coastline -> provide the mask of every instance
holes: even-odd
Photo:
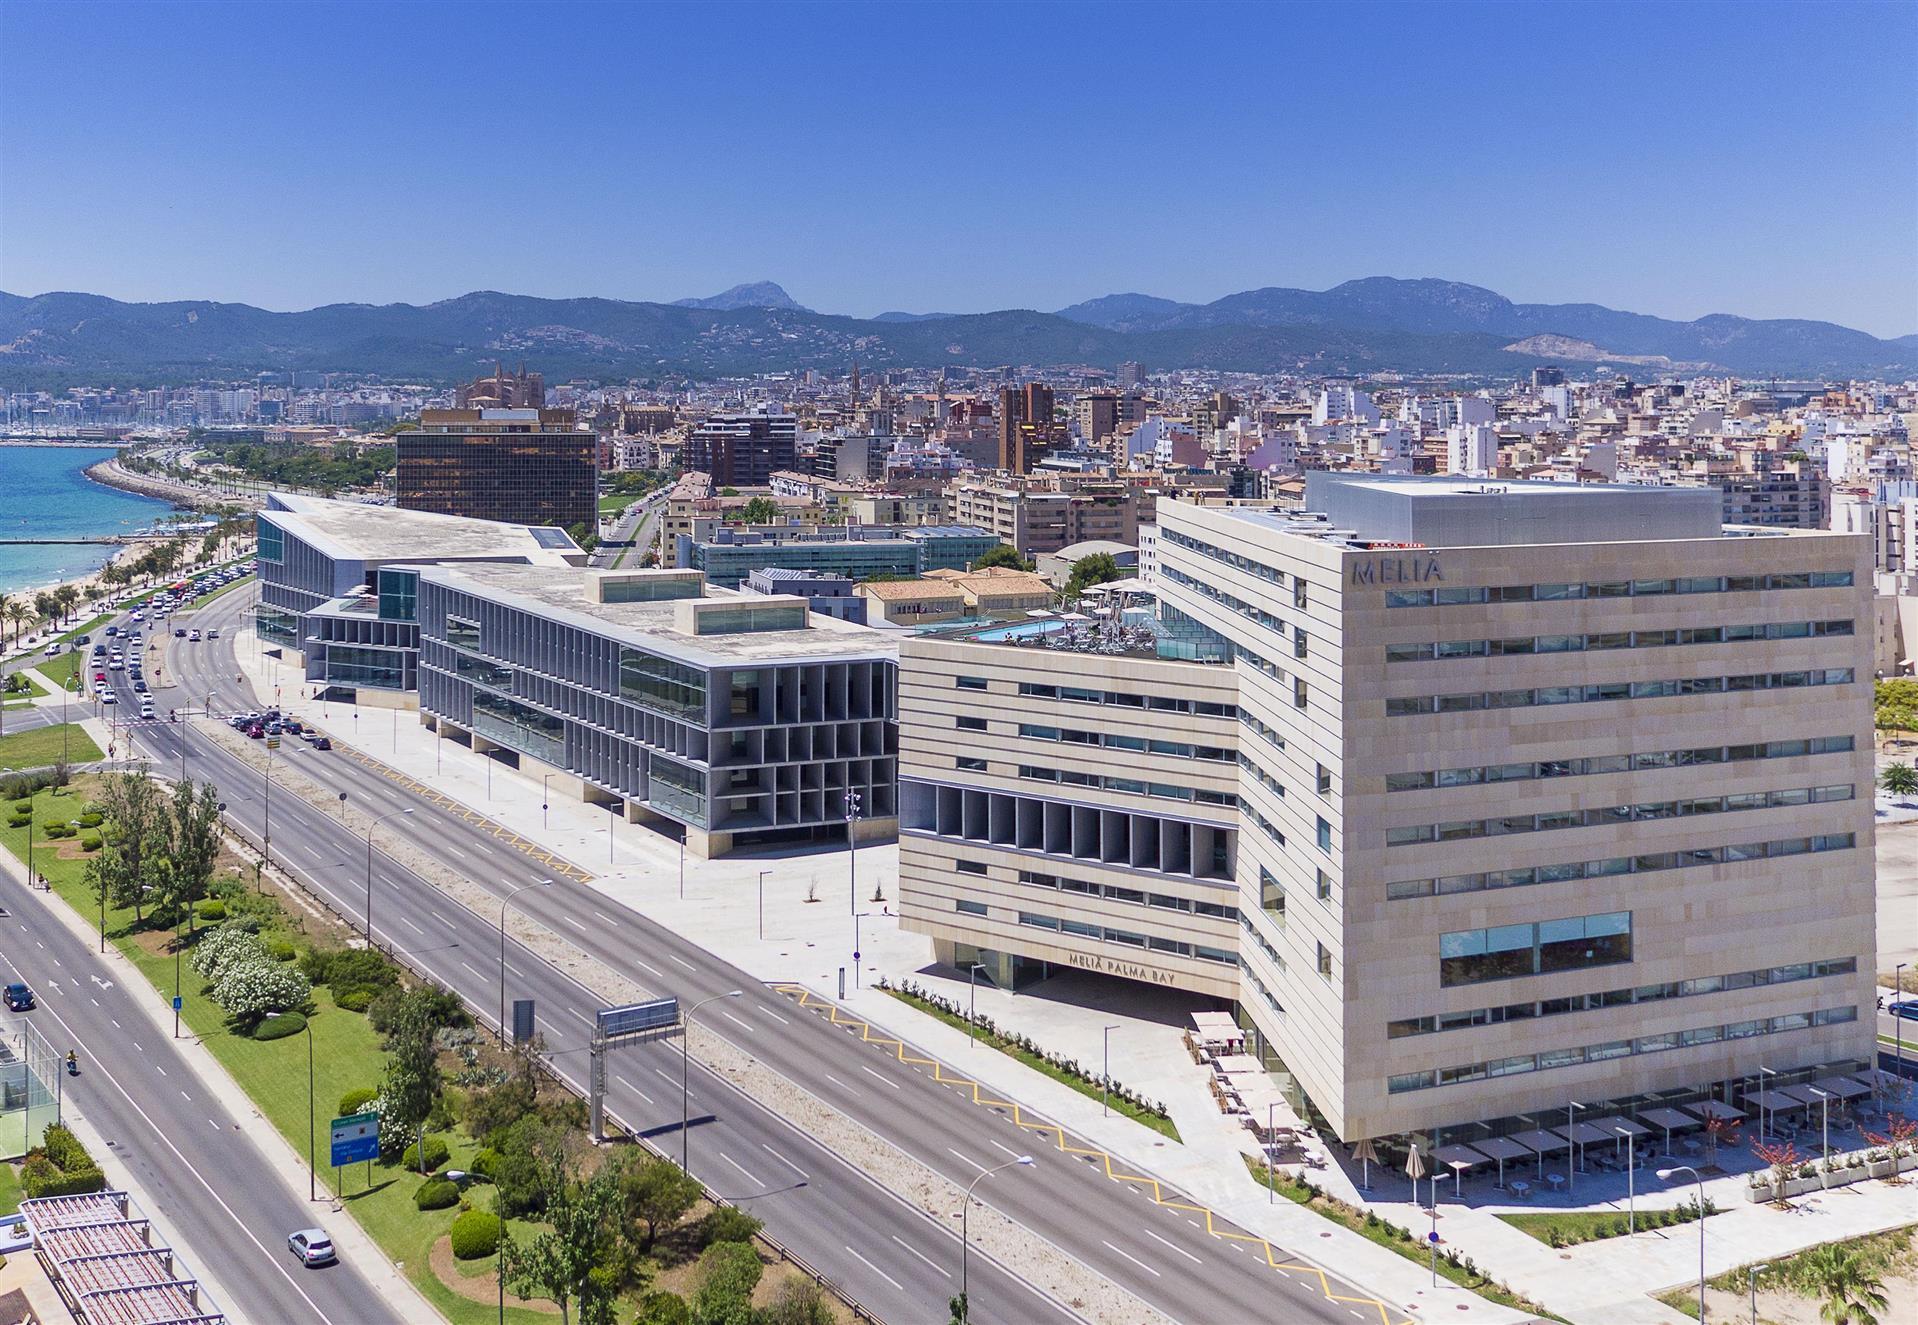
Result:
[[[97,462],[83,470],[86,477],[105,486],[190,507],[197,510],[210,511],[224,505],[255,506],[260,504],[259,499],[241,496],[218,500],[210,493],[176,481],[135,474],[121,467],[118,456]]]

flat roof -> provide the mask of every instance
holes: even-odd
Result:
[[[423,565],[420,579],[470,593],[599,635],[702,666],[736,666],[755,662],[881,660],[896,658],[896,645],[885,632],[816,614],[808,615],[806,628],[729,634],[688,635],[677,630],[678,605],[695,599],[602,603],[587,597],[585,571],[569,567],[477,562]],[[766,603],[764,596],[709,587],[702,599]]]
[[[1352,533],[1357,539],[1446,547],[1686,540],[1722,537],[1723,497],[1716,489],[1478,479],[1454,475],[1421,478],[1311,470],[1306,474],[1305,509],[1323,514],[1334,528]]]
[[[262,516],[335,559],[368,561],[431,560],[439,558],[524,557],[536,564],[565,565],[565,553],[579,554],[581,550],[562,530],[275,492]]]

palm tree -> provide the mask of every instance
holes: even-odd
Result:
[[[1879,784],[1889,794],[1902,796],[1918,793],[1918,769],[1907,763],[1897,762],[1887,766],[1879,776]]]
[[[1833,1244],[1817,1248],[1806,1255],[1801,1263],[1802,1280],[1823,1300],[1820,1317],[1830,1325],[1879,1325],[1879,1313],[1889,1308],[1882,1280],[1872,1271],[1858,1251]]]
[[[10,614],[14,601],[9,595],[0,594],[0,650],[4,650],[6,644],[4,622]]]
[[[32,613],[31,609],[22,601],[15,599],[6,604],[4,610],[5,616],[14,624],[14,643],[18,644],[20,637],[22,624]]]
[[[80,592],[74,585],[64,584],[53,593],[59,606],[62,623],[70,619],[80,598]]]

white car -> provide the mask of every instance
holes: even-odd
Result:
[[[198,642],[202,638],[200,630],[196,629],[191,629],[188,634],[188,638],[189,642]]]
[[[102,704],[112,705],[118,702],[116,693],[110,688],[102,690],[99,697]]]
[[[58,642],[47,644],[44,652],[45,656],[50,658],[57,657],[62,651],[62,647]]]

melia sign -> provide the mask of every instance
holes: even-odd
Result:
[[[1374,557],[1355,560],[1350,563],[1350,584],[1357,586],[1442,582],[1443,578],[1438,557],[1427,554],[1398,557]]]

